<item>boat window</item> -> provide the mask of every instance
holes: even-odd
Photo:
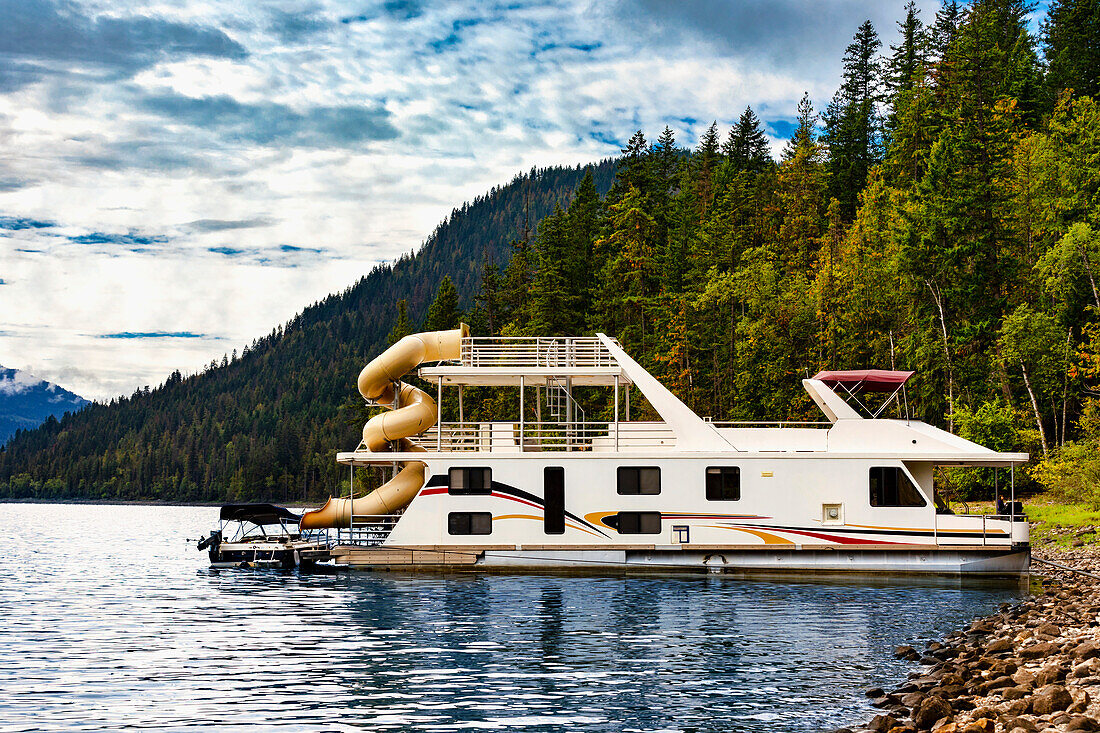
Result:
[[[449,486],[448,493],[454,495],[487,495],[491,493],[491,469],[486,467],[450,468],[449,473]]]
[[[926,505],[926,500],[904,471],[899,467],[870,467],[869,474],[870,504],[875,507],[922,507]]]
[[[448,534],[453,535],[491,535],[492,521],[492,515],[488,512],[450,512],[448,516]]]
[[[659,534],[661,530],[661,512],[619,512],[617,516],[619,534]]]
[[[710,501],[736,501],[741,499],[740,476],[740,467],[707,467],[706,472],[706,499]]]
[[[660,494],[661,488],[661,473],[659,467],[630,467],[622,466],[617,469],[617,493],[621,495],[653,495]]]
[[[564,481],[564,469],[560,467],[544,467],[544,533],[549,534],[564,534],[565,530]]]

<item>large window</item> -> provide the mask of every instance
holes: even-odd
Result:
[[[706,499],[710,501],[736,501],[741,499],[740,474],[740,467],[707,467],[706,472]]]
[[[488,512],[450,512],[448,516],[448,534],[453,535],[491,535],[492,523],[492,515]]]
[[[653,495],[660,494],[661,488],[661,473],[659,467],[619,467],[617,471],[617,493],[621,495]]]
[[[564,471],[563,467],[544,467],[544,533],[549,534],[565,534]]]
[[[661,530],[661,512],[619,512],[617,516],[619,534],[659,534]]]
[[[869,482],[870,504],[874,507],[921,507],[926,505],[926,500],[904,471],[899,467],[871,467],[869,471]]]
[[[449,486],[448,493],[454,495],[486,495],[491,494],[491,468],[465,468],[450,468],[449,473]]]

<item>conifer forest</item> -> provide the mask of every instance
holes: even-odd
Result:
[[[182,501],[317,500],[346,489],[346,470],[335,465],[335,451],[354,449],[366,412],[354,384],[362,364],[405,333],[469,323],[475,335],[611,335],[698,414],[721,420],[820,420],[800,381],[821,369],[913,369],[906,396],[910,415],[997,450],[1027,451],[1033,459],[1017,488],[1079,498],[1100,492],[1100,134],[1100,0],[1052,0],[1037,30],[1028,25],[1032,6],[1022,0],[978,0],[966,5],[947,1],[929,18],[910,3],[899,10],[897,45],[884,47],[870,21],[853,29],[837,90],[828,101],[802,98],[794,131],[776,157],[754,109],[730,110],[731,127],[711,123],[692,150],[681,145],[670,129],[636,131],[616,160],[585,167],[533,171],[454,212],[415,254],[376,269],[345,291],[316,304],[263,338],[193,375],[172,374],[164,383],[19,433],[0,452],[0,495],[17,498],[161,499]],[[938,473],[936,488],[954,500],[989,498],[993,479],[987,468]],[[507,396],[470,395],[466,419],[500,413]],[[581,395],[589,417],[611,412],[595,393]]]

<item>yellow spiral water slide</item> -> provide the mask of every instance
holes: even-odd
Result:
[[[437,407],[435,401],[425,392],[398,379],[422,363],[460,358],[462,338],[469,335],[469,327],[462,323],[459,329],[421,333],[404,337],[365,366],[358,377],[358,390],[364,398],[376,404],[396,408],[373,417],[363,427],[363,442],[370,452],[388,452],[396,441],[402,452],[418,452],[424,450],[407,439],[429,429],[436,423]],[[303,514],[300,524],[302,530],[349,526],[352,515],[381,515],[394,513],[407,505],[424,484],[426,465],[418,461],[407,461],[395,477],[367,495],[353,498],[329,498],[324,507]]]

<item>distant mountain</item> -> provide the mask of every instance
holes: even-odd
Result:
[[[335,452],[357,445],[363,421],[354,379],[366,361],[381,351],[396,320],[398,300],[405,299],[413,326],[420,323],[444,276],[452,277],[463,309],[473,305],[486,257],[502,267],[510,256],[510,243],[553,211],[555,204],[567,205],[579,183],[589,170],[601,195],[613,185],[615,161],[607,160],[587,166],[534,169],[456,209],[427,239],[419,251],[377,267],[342,292],[325,298],[245,348],[244,352],[193,376],[172,373],[163,385],[87,407],[80,412],[21,433],[0,447],[0,497],[40,498],[158,499],[188,501],[321,499],[348,476],[335,462]]]
[[[85,399],[56,385],[37,378],[27,372],[0,366],[0,445],[4,444],[18,429],[30,430],[39,426],[50,417],[60,417],[67,412],[73,412],[89,402]]]

